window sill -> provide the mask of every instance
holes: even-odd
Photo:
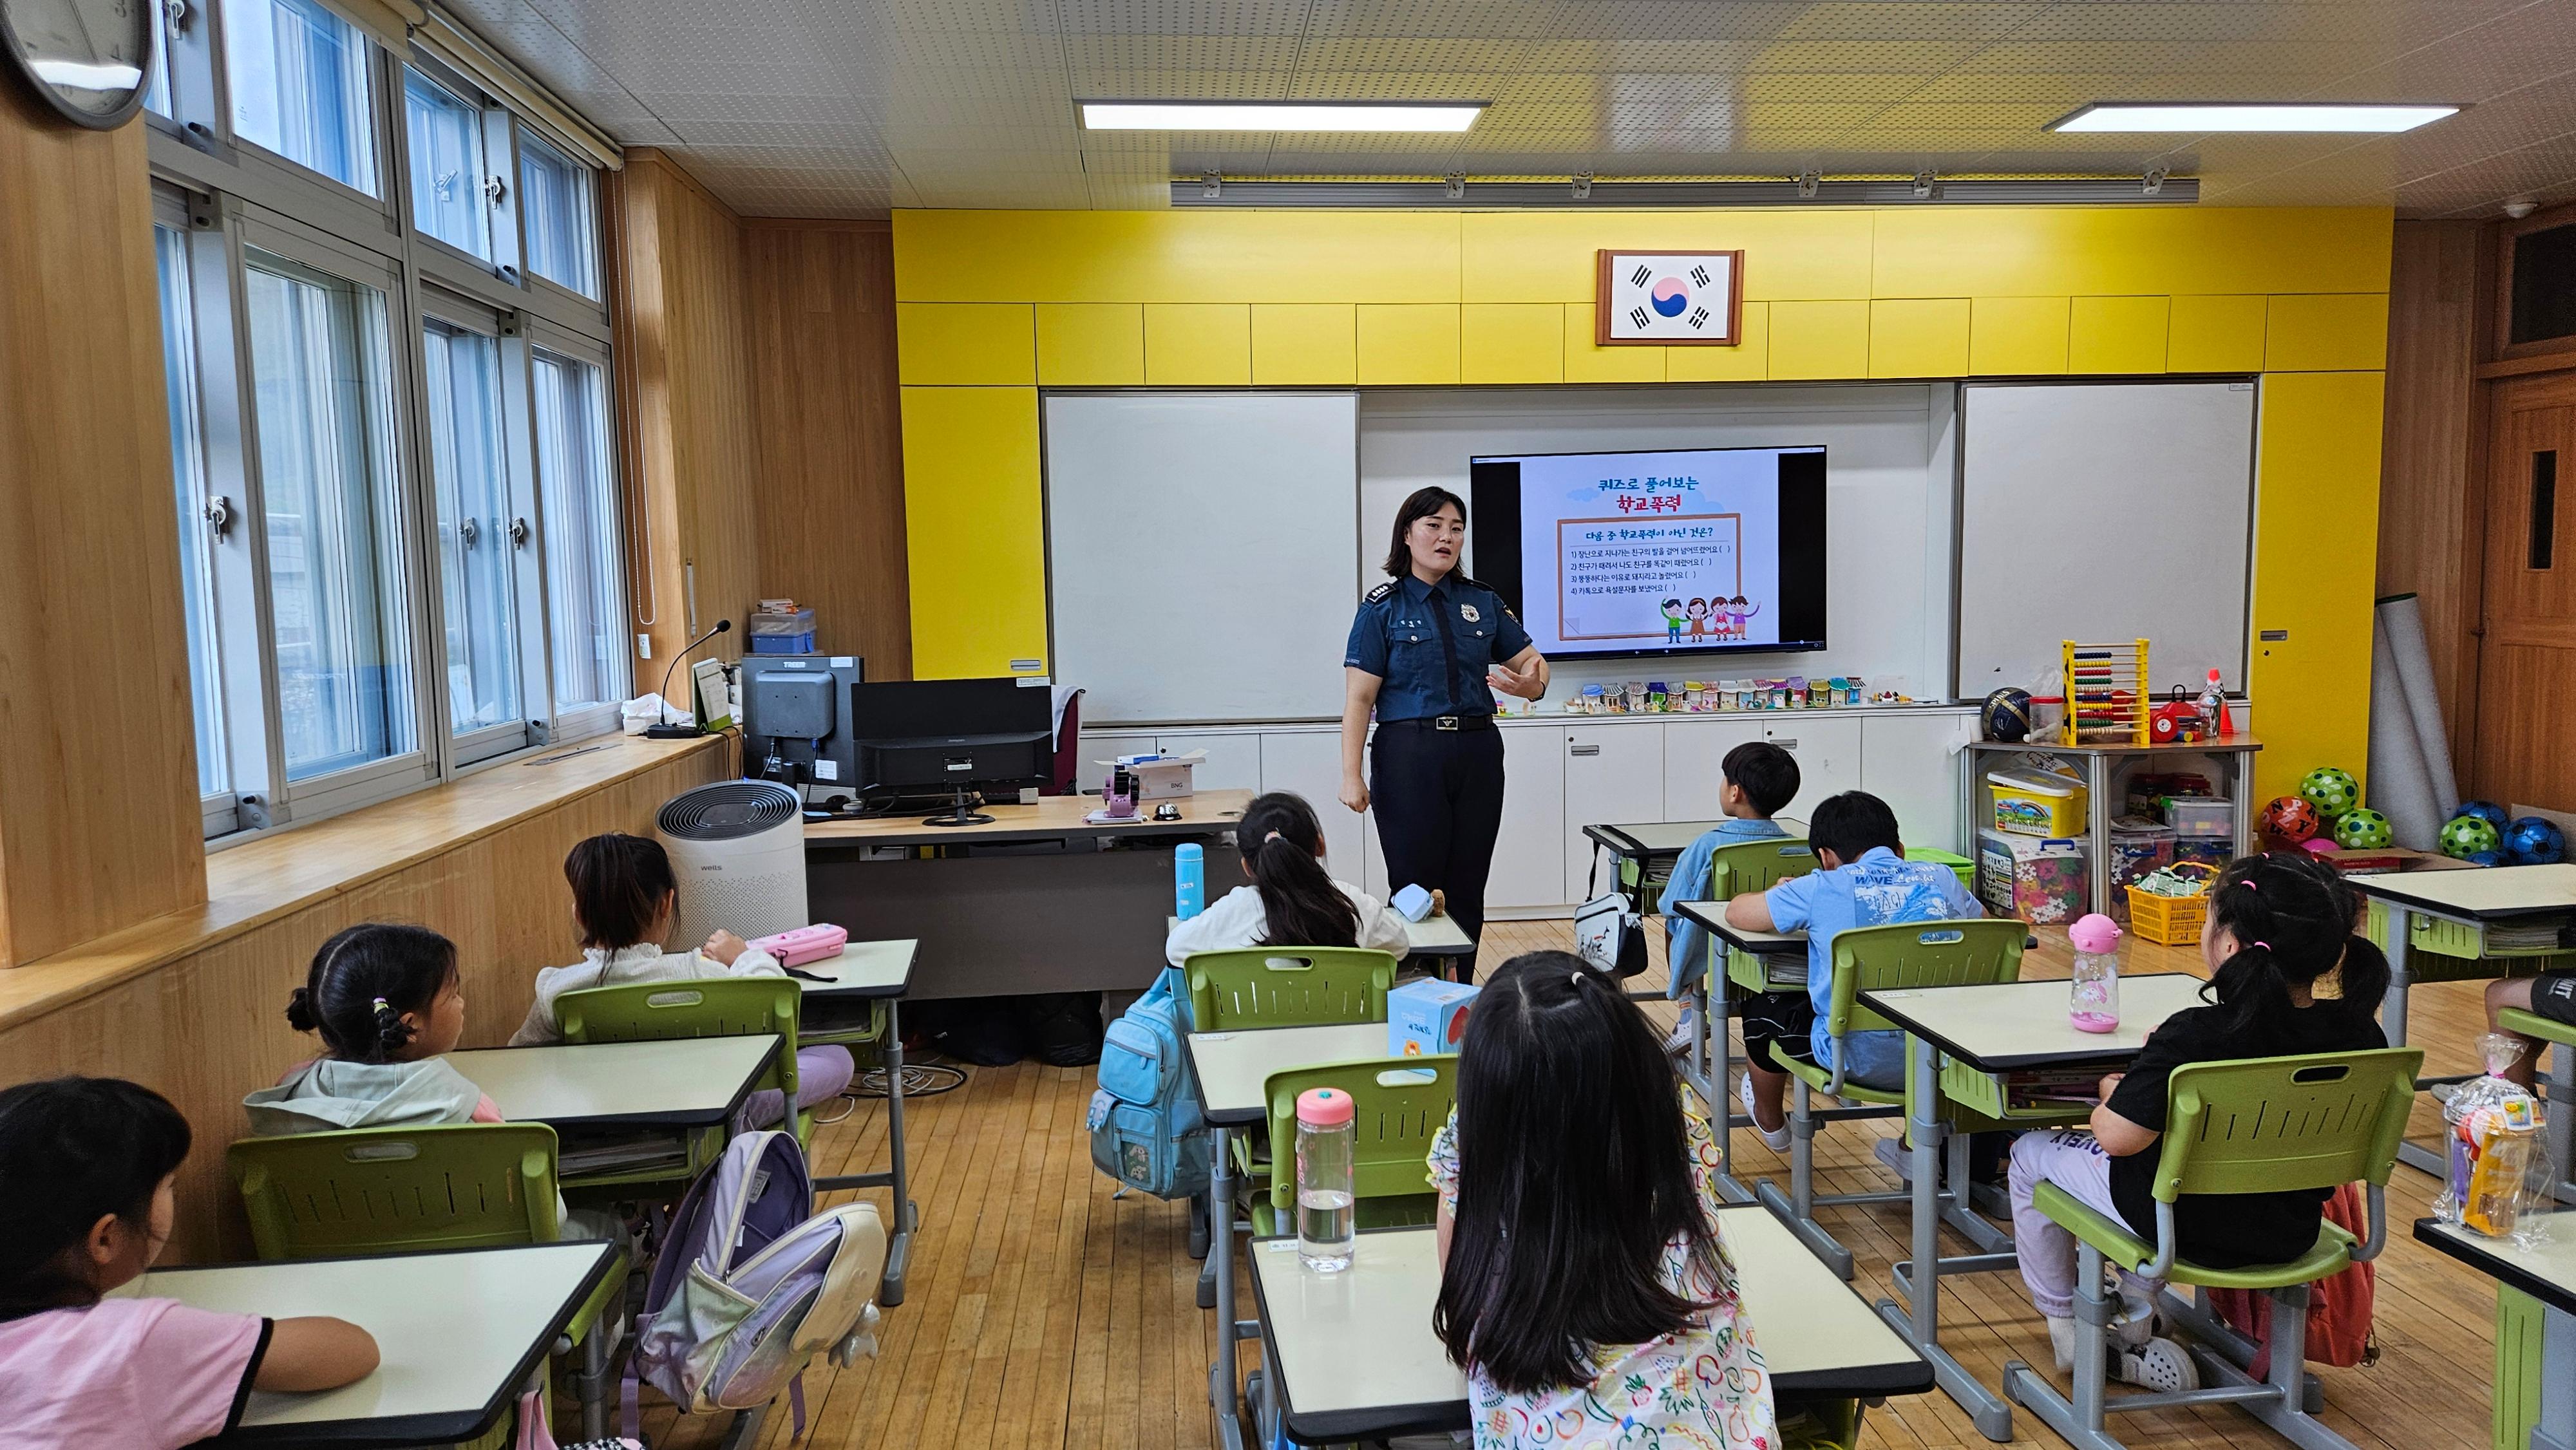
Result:
[[[669,743],[619,735],[530,754],[448,783],[214,853],[207,858],[208,901],[204,906],[162,916],[0,974],[0,1031],[48,1014],[110,987],[234,938],[292,912],[488,835],[604,786],[638,775],[700,750],[732,748],[722,736]]]

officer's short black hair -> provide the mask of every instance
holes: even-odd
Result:
[[[1858,790],[1832,795],[1816,806],[1809,821],[1809,845],[1819,853],[1830,850],[1842,863],[1849,864],[1873,848],[1885,847],[1893,851],[1900,848],[1899,827],[1893,811],[1880,797]]]
[[[1764,740],[1735,745],[1721,761],[1724,777],[1744,792],[1752,806],[1765,818],[1776,815],[1793,801],[1801,784],[1801,773],[1793,754]]]
[[[1401,578],[1411,571],[1411,557],[1406,537],[1413,521],[1434,515],[1444,506],[1456,508],[1462,525],[1467,521],[1467,506],[1462,498],[1450,490],[1434,485],[1418,489],[1404,500],[1395,517],[1390,546],[1383,572],[1393,578]],[[1463,567],[1453,566],[1453,574],[1463,579]]]

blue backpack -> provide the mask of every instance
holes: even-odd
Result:
[[[1178,994],[1179,971],[1166,968],[1148,990],[1105,1033],[1098,1068],[1098,1084],[1087,1117],[1095,1166],[1128,1186],[1166,1200],[1203,1194],[1209,1186],[1210,1170],[1200,1094],[1186,1057],[1184,1039],[1192,1024],[1190,1005]]]

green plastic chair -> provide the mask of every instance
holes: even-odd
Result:
[[[1816,858],[1807,841],[1799,837],[1754,840],[1721,846],[1712,854],[1710,900],[1724,901],[1748,892],[1766,892],[1780,881],[1807,875],[1816,868]],[[1773,990],[1767,983],[1763,958],[1729,948],[1726,967],[1729,982],[1748,991]]]
[[[1368,1058],[1278,1071],[1264,1079],[1271,1143],[1284,1146],[1266,1194],[1256,1197],[1253,1207],[1254,1232],[1263,1235],[1293,1230],[1296,1188],[1293,1164],[1297,1097],[1309,1089],[1329,1087],[1347,1092],[1353,1100],[1355,1129],[1354,1182],[1358,1224],[1365,1228],[1427,1224],[1436,1218],[1437,1199],[1427,1186],[1426,1159],[1433,1139],[1455,1106],[1457,1057],[1441,1056]]]
[[[1391,953],[1363,948],[1298,946],[1245,948],[1193,953],[1182,963],[1196,1032],[1205,1032],[1385,1021],[1397,960]]]
[[[556,1014],[565,1042],[600,1043],[776,1033],[782,1039],[776,1060],[755,1086],[782,1091],[800,1147],[810,1146],[813,1124],[811,1111],[795,1107],[798,1089],[798,1025],[803,996],[795,980],[782,977],[722,977],[623,984],[566,993],[556,999]],[[685,1177],[703,1167],[695,1150]]]
[[[561,1232],[554,1129],[541,1123],[505,1123],[346,1130],[237,1140],[227,1150],[227,1164],[242,1194],[257,1256],[267,1261],[428,1251],[447,1251],[557,1242]],[[557,1354],[580,1344],[585,1358],[575,1379],[589,1439],[606,1436],[606,1396],[630,1263],[622,1252],[610,1274],[573,1316]]]
[[[2576,1026],[2571,1026],[2523,1009],[2505,1008],[2498,1012],[2497,1026],[2501,1031],[2536,1041],[2569,1047],[2576,1047]]]
[[[1895,1030],[1892,1024],[1856,1001],[1862,991],[1998,983],[2016,980],[2028,935],[2028,924],[2016,919],[1971,918],[1853,928],[1832,937],[1833,980],[1825,1024],[1835,1046],[1833,1070],[1791,1062],[1791,1187],[1785,1198],[1769,1179],[1756,1185],[1756,1193],[1846,1281],[1853,1275],[1852,1254],[1815,1220],[1820,1206],[1909,1201],[1906,1191],[1818,1195],[1813,1186],[1813,1138],[1819,1124],[1827,1121],[1898,1116],[1905,1102],[1904,1089],[1884,1090],[1845,1081],[1848,1059],[1842,1041],[1855,1032]],[[1834,1097],[1847,1105],[1826,1111],[1813,1105],[1816,1094]]]
[[[2079,1239],[2077,1336],[2072,1401],[2024,1362],[2007,1364],[2004,1390],[2081,1450],[2121,1450],[2103,1428],[2108,1412],[2181,1404],[2236,1403],[2305,1450],[2352,1450],[2351,1444],[2305,1412],[2304,1345],[2310,1283],[2377,1256],[2387,1237],[2385,1190],[2404,1131],[2423,1054],[2417,1047],[2190,1064],[2170,1074],[2167,1116],[2152,1190],[2158,1229],[2152,1243],[2049,1183],[2039,1185],[2033,1204]],[[2112,1402],[2106,1395],[2106,1335],[2119,1303],[2102,1285],[2105,1260],[2146,1278],[2204,1287],[2265,1291],[2272,1301],[2269,1379],[2257,1382],[2230,1360],[2205,1351],[2195,1354],[2209,1388]],[[2181,1194],[2220,1195],[2338,1187],[2356,1181],[2367,1184],[2369,1231],[2364,1241],[2327,1220],[2310,1250],[2289,1262],[2218,1270],[2179,1256],[2172,1207]]]

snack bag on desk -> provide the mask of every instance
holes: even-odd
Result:
[[[2518,1039],[2489,1033],[2480,1039],[2480,1049],[2488,1064],[2489,1074],[2460,1085],[2444,1106],[2449,1161],[2445,1189],[2434,1205],[2438,1218],[2493,1237],[2514,1237],[2525,1206],[2547,1201],[2554,1178],[2542,1129],[2541,1106],[2532,1093],[2502,1078],[2501,1071],[2522,1049]]]

